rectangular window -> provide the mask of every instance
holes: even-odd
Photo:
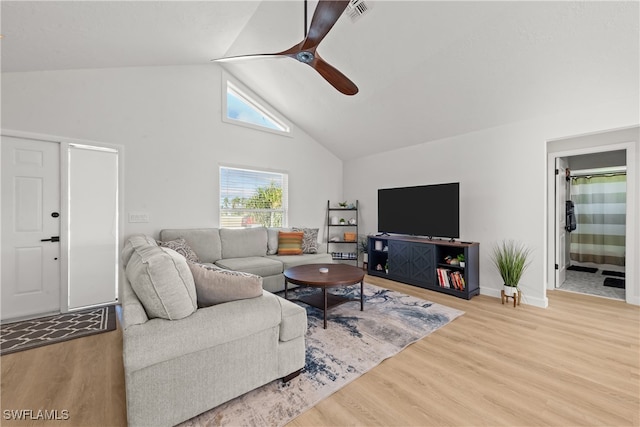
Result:
[[[227,167],[220,167],[220,228],[238,228],[264,226],[269,227],[286,227],[288,222],[287,218],[288,204],[288,175],[283,173]]]

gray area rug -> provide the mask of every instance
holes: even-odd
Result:
[[[22,321],[0,325],[0,354],[3,355],[78,338],[109,331],[116,330],[116,319],[115,305],[74,312]]]
[[[359,300],[338,306],[329,311],[327,330],[323,329],[322,311],[299,303],[307,310],[309,326],[306,338],[306,365],[301,375],[284,385],[281,380],[274,381],[183,423],[182,427],[223,425],[238,426],[282,426],[305,411],[383,361],[453,320],[465,312],[365,283],[365,300],[364,311],[360,311]],[[331,291],[352,298],[359,298],[360,285]],[[294,292],[305,294],[318,291],[307,288],[298,288]]]

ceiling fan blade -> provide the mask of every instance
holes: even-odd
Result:
[[[321,58],[316,52],[315,58],[313,62],[309,64],[312,67],[329,83],[337,90],[346,95],[354,95],[358,93],[359,89],[354,83],[341,72]]]
[[[288,49],[281,52],[268,54],[243,55],[210,60],[216,62],[230,62],[251,59],[276,58],[284,58],[289,57],[312,67],[330,84],[337,90],[346,95],[355,95],[359,91],[357,86],[347,77],[320,57],[316,50],[318,46],[335,24],[349,4],[349,0],[319,0],[317,5],[308,31],[304,40]]]
[[[349,0],[319,0],[317,5],[306,37],[301,46],[301,50],[310,50],[315,49],[328,33],[335,24],[349,4]]]
[[[282,53],[277,53],[273,54],[255,54],[243,55],[213,59],[212,58],[211,62],[233,62],[245,60],[257,59],[274,58],[283,57]]]

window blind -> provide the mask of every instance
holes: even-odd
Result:
[[[263,226],[268,227],[286,227],[288,222],[287,214],[288,210],[288,174],[276,172],[229,167],[220,167],[220,227],[229,228],[237,228]]]

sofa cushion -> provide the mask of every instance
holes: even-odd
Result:
[[[190,315],[197,309],[195,286],[192,275],[185,258],[173,250],[150,245],[136,247],[134,252],[131,256],[126,268],[126,274],[133,290],[143,306],[149,318],[161,318],[171,320],[181,319]]]
[[[225,259],[219,260],[214,264],[219,267],[230,270],[244,272],[254,274],[259,276],[266,277],[279,274],[283,272],[283,263],[275,259],[264,257],[252,257]]]
[[[271,227],[267,228],[268,238],[268,244],[267,255],[273,255],[277,254],[278,247],[278,243],[279,231],[293,231],[288,228],[281,228]]]
[[[254,298],[262,295],[262,277],[253,274],[209,267],[199,264],[190,262],[188,265],[193,275],[196,288],[197,302],[199,308],[208,307],[214,305],[243,299]]]
[[[283,271],[289,268],[294,267],[300,265],[308,264],[327,263],[333,263],[331,255],[326,253],[320,253],[316,254],[304,254],[297,256],[284,256],[276,255],[268,256],[267,258],[278,261],[283,263]]]
[[[302,246],[302,242],[304,233],[293,231],[291,232],[279,231],[278,250],[277,255],[299,255],[303,253]]]
[[[168,241],[157,241],[158,245],[162,247],[166,247],[175,251],[186,258],[188,262],[189,261],[197,263],[199,262],[199,258],[192,248],[187,244],[185,239],[181,237],[177,239]]]
[[[141,234],[133,235],[128,239],[123,248],[121,257],[123,262],[123,267],[126,267],[132,255],[135,251],[135,247],[148,246],[157,246],[156,240],[151,237]]]
[[[184,238],[186,242],[195,252],[199,258],[199,262],[206,263],[213,263],[222,257],[222,252],[219,231],[217,228],[202,228],[198,229],[165,229],[160,232],[160,240],[166,241],[173,240],[180,238]]]
[[[295,228],[294,226],[293,231],[302,231],[303,233],[302,247],[303,253],[308,254],[314,254],[318,252],[318,238],[319,228]]]
[[[267,229],[264,227],[257,228],[235,229],[229,229],[223,228],[219,230],[222,247],[222,259],[249,257],[254,257],[265,256],[267,252]]]

